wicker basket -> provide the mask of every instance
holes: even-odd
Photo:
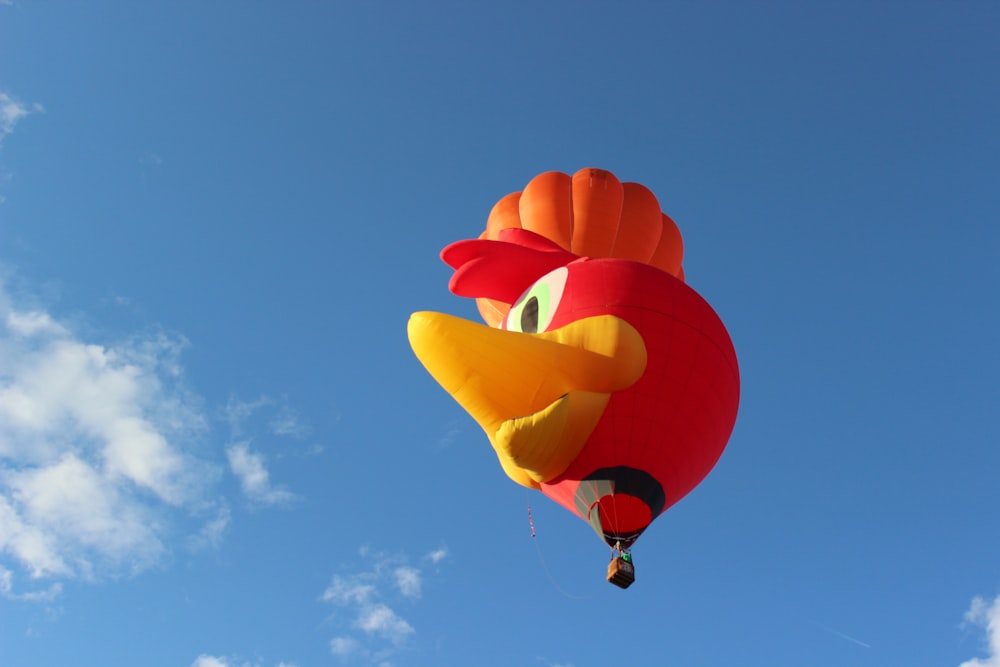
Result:
[[[608,567],[607,580],[611,583],[623,589],[628,588],[635,580],[634,564],[630,561],[621,556],[611,560]]]

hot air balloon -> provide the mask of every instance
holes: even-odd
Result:
[[[444,249],[440,257],[455,270],[448,287],[457,295],[475,298],[486,326],[441,313],[416,312],[407,324],[410,345],[425,368],[483,428],[506,474],[517,483],[539,491],[589,523],[613,551],[607,579],[624,589],[635,580],[630,548],[652,521],[697,486],[716,464],[732,433],[738,410],[740,383],[736,354],[726,328],[708,303],[684,282],[682,237],[651,191],[636,183],[622,183],[608,171],[587,168],[572,175],[549,171],[532,179],[523,191],[506,196],[495,205],[479,238],[455,242]]]

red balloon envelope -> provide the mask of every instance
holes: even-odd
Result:
[[[708,474],[720,456],[734,427],[739,401],[739,374],[735,351],[724,325],[706,301],[683,282],[681,236],[649,190],[637,184],[621,184],[608,172],[588,168],[571,177],[549,171],[497,204],[481,238],[448,245],[441,257],[456,270],[449,287],[458,295],[477,298],[488,327],[437,313],[414,313],[409,324],[410,345],[430,373],[483,427],[505,472],[516,482],[537,489],[583,519],[613,548],[627,549],[658,515],[682,498]]]

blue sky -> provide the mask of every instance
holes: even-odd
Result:
[[[1000,666],[999,428],[1000,150],[1000,5],[994,2],[552,2],[48,3],[6,0],[0,4],[0,657],[3,666],[136,664],[190,667],[313,667],[319,665],[521,665],[577,667],[622,662],[674,665]],[[707,481],[658,520],[635,547],[638,583],[624,592],[602,580],[608,552],[585,523],[505,478],[481,430],[423,371],[406,344],[405,323],[411,311],[434,310],[475,318],[474,304],[449,294],[440,247],[480,233],[493,202],[547,170],[575,171],[591,165],[649,186],[685,235],[687,279],[726,321],[740,358],[743,386],[740,417],[727,451]]]

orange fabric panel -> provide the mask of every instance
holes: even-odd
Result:
[[[510,308],[510,305],[496,300],[485,298],[476,298],[477,307],[482,318],[486,324],[497,329]]]
[[[658,244],[649,263],[677,277],[681,277],[681,268],[683,257],[683,241],[681,233],[675,222],[667,214],[662,214],[662,233]]]
[[[492,240],[497,240],[500,229],[513,227],[517,228],[521,227],[519,211],[519,202],[522,192],[515,192],[507,195],[499,200],[492,209],[486,224],[485,238]]]
[[[572,178],[573,231],[572,229],[571,251],[578,255],[597,258],[610,256],[617,232],[623,206],[624,190],[620,181],[610,172],[598,169],[589,168],[578,171]]]
[[[541,174],[530,181],[521,195],[519,203],[520,220],[523,228],[540,234],[555,242],[564,249],[569,250],[571,245],[570,241],[572,225],[571,177],[564,173],[553,171]]]
[[[611,256],[646,263],[652,256],[660,239],[662,227],[662,215],[658,201],[653,193],[643,185],[629,182],[623,184],[624,198],[621,220]]]
[[[657,198],[649,189],[638,183],[623,183],[611,172],[595,168],[583,168],[572,176],[556,171],[545,172],[533,178],[521,192],[510,193],[496,203],[490,213],[482,239],[498,240],[503,229],[522,228],[542,235],[577,255],[594,258],[614,257],[647,263],[683,280],[683,239],[675,222],[661,211]],[[509,309],[506,303],[479,298],[476,303],[485,322],[496,327]]]

